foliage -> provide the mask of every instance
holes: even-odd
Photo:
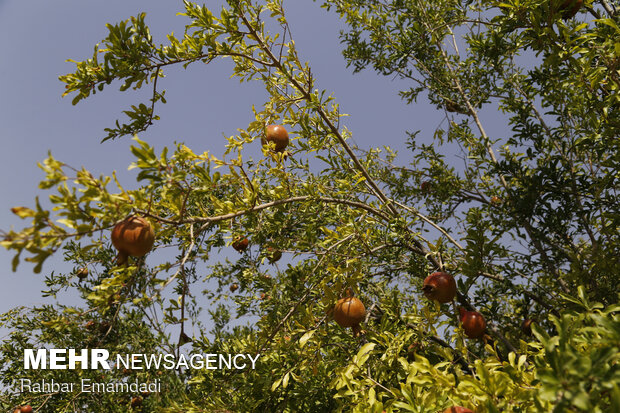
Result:
[[[140,133],[158,119],[155,108],[166,100],[156,81],[168,66],[210,62],[222,56],[234,62],[233,74],[241,81],[260,80],[270,100],[254,107],[255,120],[229,139],[225,154],[198,153],[183,144],[158,150],[135,135],[132,149],[140,187],[127,191],[114,175],[96,178],[85,169],[77,170],[50,156],[40,165],[46,176],[39,189],[51,191],[52,209],[16,207],[12,211],[31,222],[19,231],[5,232],[1,245],[15,251],[14,270],[24,255],[38,273],[49,256],[60,251],[75,267],[74,273],[47,275],[48,295],[75,290],[83,299],[83,309],[62,305],[16,309],[2,316],[2,325],[14,331],[2,345],[2,409],[25,401],[45,411],[126,411],[131,401],[127,394],[19,393],[12,380],[21,377],[73,382],[103,374],[102,380],[123,380],[123,370],[22,370],[23,348],[108,348],[111,353],[234,353],[261,354],[255,369],[233,370],[189,369],[128,372],[130,379],[162,380],[164,391],[146,396],[141,411],[289,411],[426,412],[461,405],[482,411],[620,411],[618,287],[620,280],[619,140],[620,34],[616,3],[589,4],[573,20],[561,20],[561,1],[386,1],[326,0],[322,6],[339,14],[349,27],[342,34],[345,58],[356,72],[371,67],[379,73],[408,80],[412,86],[400,94],[408,104],[424,98],[445,112],[446,120],[424,143],[416,130],[409,133],[410,165],[396,165],[396,153],[388,148],[359,149],[352,144],[336,99],[318,86],[309,66],[297,54],[281,1],[230,0],[217,16],[211,9],[185,0],[186,29],[183,37],[168,36],[167,45],[154,44],[143,14],[109,27],[109,34],[89,59],[76,63],[76,72],[59,77],[75,104],[119,80],[123,91],[152,85],[152,98],[124,112],[130,120],[107,129],[103,141]],[[116,265],[109,237],[111,226],[132,213],[147,217],[156,228],[156,250],[124,267]],[[483,314],[489,324],[484,340],[466,340],[459,324],[457,305],[429,303],[420,292],[422,280],[433,271],[446,271],[458,278],[457,304]],[[330,321],[330,308],[351,288],[369,310],[359,338]],[[244,149],[259,142],[267,124],[284,124],[293,138],[287,152],[278,154],[266,145],[259,160],[250,158]],[[251,248],[233,258],[216,259],[238,237],[248,237]],[[503,113],[507,129],[497,137],[486,132],[485,118]],[[524,318],[535,318],[534,338],[526,337],[519,326]],[[204,304],[212,319],[212,331],[198,321]],[[84,266],[90,270],[86,281],[75,275]],[[273,251],[283,252],[282,262],[273,261]]]

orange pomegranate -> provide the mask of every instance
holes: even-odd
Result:
[[[236,251],[241,252],[245,251],[248,247],[249,245],[249,241],[246,237],[242,238],[239,237],[234,240],[232,244],[233,247]]]
[[[262,144],[265,145],[269,142],[273,142],[275,145],[275,152],[283,152],[288,145],[289,141],[289,136],[287,130],[283,126],[279,125],[267,125],[265,132],[265,137],[261,139]]]
[[[119,262],[129,256],[140,257],[146,255],[153,247],[155,237],[153,229],[150,224],[145,218],[137,216],[130,216],[116,225],[112,231],[111,239],[114,246],[119,252]]]
[[[344,328],[348,327],[357,328],[364,319],[366,315],[366,311],[363,303],[358,299],[354,297],[345,297],[338,300],[333,312],[333,317],[337,324]]]

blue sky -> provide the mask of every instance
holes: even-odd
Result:
[[[0,0],[0,137],[2,144],[0,215],[0,229],[20,228],[24,223],[10,212],[12,206],[33,206],[35,196],[48,197],[36,186],[43,176],[36,164],[44,159],[49,151],[58,159],[75,167],[85,166],[95,175],[117,173],[122,183],[131,187],[136,173],[126,170],[133,159],[128,149],[132,142],[129,137],[100,144],[104,128],[111,126],[125,108],[148,99],[148,91],[118,92],[118,86],[110,87],[75,106],[71,106],[71,97],[61,98],[64,87],[57,76],[73,71],[74,66],[65,59],[82,60],[92,56],[93,47],[108,33],[105,26],[144,11],[156,43],[165,43],[167,32],[182,35],[186,18],[175,14],[183,10],[182,1],[117,0],[99,1],[69,0]],[[353,132],[355,142],[362,148],[386,145],[404,152],[405,131],[423,129],[418,139],[429,142],[431,133],[442,122],[443,114],[424,102],[407,106],[398,96],[399,82],[367,71],[354,76],[342,57],[338,34],[341,24],[336,14],[324,11],[313,1],[286,0],[285,8],[301,59],[310,61],[317,87],[334,94],[342,112],[351,115],[342,122]],[[166,89],[167,104],[159,107],[160,121],[139,137],[160,149],[180,140],[196,151],[208,150],[217,156],[223,154],[225,141],[223,135],[233,135],[238,127],[245,128],[252,118],[251,105],[263,105],[266,96],[260,83],[241,83],[230,77],[232,64],[223,59],[209,65],[195,64],[186,69],[172,67],[158,85]],[[19,305],[33,306],[47,301],[41,295],[44,276],[52,271],[66,271],[70,269],[58,254],[46,263],[41,274],[32,274],[32,264],[22,263],[16,274],[11,272],[11,254],[3,249],[0,253],[0,274],[4,288],[0,289],[0,313]],[[206,4],[218,11],[220,2],[206,0]]]

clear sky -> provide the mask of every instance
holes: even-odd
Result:
[[[83,60],[92,56],[93,48],[107,33],[105,26],[144,11],[156,43],[166,43],[165,34],[173,32],[181,37],[188,19],[175,13],[183,11],[182,1],[122,0],[91,1],[77,0],[0,0],[0,137],[2,145],[0,213],[0,229],[20,228],[24,223],[9,211],[12,206],[33,206],[35,195],[46,200],[48,195],[36,186],[43,176],[36,164],[44,159],[49,151],[59,160],[78,168],[84,166],[97,176],[117,171],[121,182],[129,187],[135,184],[135,172],[126,170],[133,158],[128,149],[133,141],[128,137],[100,144],[104,128],[112,125],[129,105],[148,100],[148,90],[119,92],[116,84],[72,107],[70,97],[60,98],[65,86],[57,77],[73,71],[74,65],[65,59]],[[354,133],[354,141],[362,148],[386,145],[402,151],[406,161],[405,131],[422,129],[419,140],[429,142],[431,133],[442,121],[444,114],[424,102],[407,106],[398,96],[399,82],[367,71],[354,76],[342,57],[338,34],[342,26],[337,16],[320,8],[318,3],[308,0],[285,0],[285,8],[301,58],[310,62],[317,87],[333,93],[343,112],[352,115],[343,122]],[[161,120],[140,136],[155,146],[158,152],[165,146],[180,140],[197,152],[207,150],[221,157],[225,142],[223,135],[233,135],[238,127],[245,128],[251,120],[251,105],[263,105],[266,96],[260,83],[241,84],[230,77],[232,64],[224,59],[209,65],[197,63],[185,70],[178,68],[169,70],[159,84],[166,92],[167,104],[158,107]],[[32,274],[32,264],[23,262],[16,273],[11,272],[11,254],[2,248],[0,252],[0,313],[19,305],[33,306],[47,301],[41,294],[44,276],[53,271],[66,271],[70,269],[59,254],[47,261],[41,274]],[[205,0],[207,5],[218,11],[220,2]]]

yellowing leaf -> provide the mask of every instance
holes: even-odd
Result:
[[[311,330],[307,332],[299,339],[300,346],[303,347],[311,337],[312,337],[316,330]]]
[[[56,222],[58,223],[66,226],[73,229],[75,228],[74,224],[71,220],[63,219],[58,219]]]
[[[279,379],[277,380],[272,384],[271,389],[273,391],[275,391],[280,385],[282,381],[282,379]]]
[[[26,207],[14,207],[10,209],[14,214],[18,215],[21,218],[32,217],[35,215],[35,211],[32,210]]]

